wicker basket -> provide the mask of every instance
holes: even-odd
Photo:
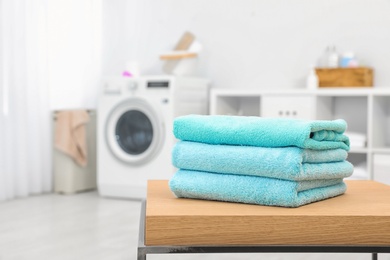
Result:
[[[319,79],[319,87],[373,87],[373,69],[365,67],[359,67],[357,68],[317,68],[316,72]]]

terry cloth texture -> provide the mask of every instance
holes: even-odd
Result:
[[[349,148],[349,139],[344,133],[347,127],[345,120],[323,121],[310,121],[281,118],[269,118],[234,116],[210,116],[191,115],[176,118],[174,122],[174,136],[180,140],[175,146],[172,152],[172,162],[179,170],[170,181],[170,188],[177,197],[212,200],[287,207],[298,207],[306,204],[340,195],[346,191],[346,186],[342,179],[349,176],[353,173],[353,165],[346,161]]]
[[[325,180],[299,181],[290,181],[273,178],[237,175],[219,174],[195,171],[179,170],[172,178],[169,183],[170,188],[177,197],[223,201],[286,207],[298,207],[313,202],[322,200],[343,194],[346,190],[346,186],[341,178]]]
[[[296,147],[274,148],[247,146],[219,145],[213,145],[202,143],[183,141],[179,141],[174,147],[172,153],[172,162],[175,167],[183,169],[229,174],[249,175],[278,178],[282,179],[295,180],[331,179],[349,177],[353,171],[353,165],[346,161],[347,153],[344,149],[318,150],[304,149]]]
[[[213,115],[209,116],[199,115],[188,115],[179,117],[174,120],[174,134],[176,138],[181,140],[214,144],[241,145],[268,147],[281,147],[296,146],[302,148],[318,150],[335,149],[340,148],[349,151],[349,140],[347,136],[343,134],[346,129],[346,122],[341,119],[330,121],[312,121],[282,118],[268,118],[254,117]]]

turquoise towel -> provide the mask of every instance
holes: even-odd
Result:
[[[175,167],[183,169],[192,170],[231,174],[251,175],[293,180],[331,179],[348,177],[352,175],[353,171],[353,165],[346,161],[347,153],[344,149],[320,150],[312,150],[295,147],[275,148],[271,148],[248,146],[216,145],[184,141],[179,141],[174,147],[172,153],[172,162]]]
[[[298,207],[307,204],[343,194],[346,190],[346,186],[342,179],[320,180],[296,182],[271,178],[253,176],[231,175],[202,172],[179,170],[171,179],[169,183],[170,188],[177,197],[199,199],[224,201],[275,206],[292,207]]]
[[[294,146],[311,149],[320,150],[340,148],[349,151],[349,138],[343,134],[346,129],[346,122],[342,119],[331,121],[308,121],[295,119],[250,117],[240,116],[221,116],[215,115],[211,116],[197,115],[189,115],[176,118],[174,121],[174,134],[176,138],[181,140],[215,144],[242,145],[269,147],[283,147]]]

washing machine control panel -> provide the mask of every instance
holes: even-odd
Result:
[[[104,89],[104,93],[107,94],[120,94],[121,92],[121,88],[120,84],[110,83],[106,82],[103,87]]]
[[[138,85],[136,81],[129,81],[127,85],[128,90],[131,91],[136,90],[138,87]]]
[[[158,81],[154,80],[152,81],[148,81],[147,84],[147,88],[169,88],[170,82],[171,81],[166,80]]]

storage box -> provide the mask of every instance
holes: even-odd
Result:
[[[363,67],[359,67],[357,68],[317,68],[316,72],[319,79],[319,87],[373,87],[373,71],[371,68]]]

